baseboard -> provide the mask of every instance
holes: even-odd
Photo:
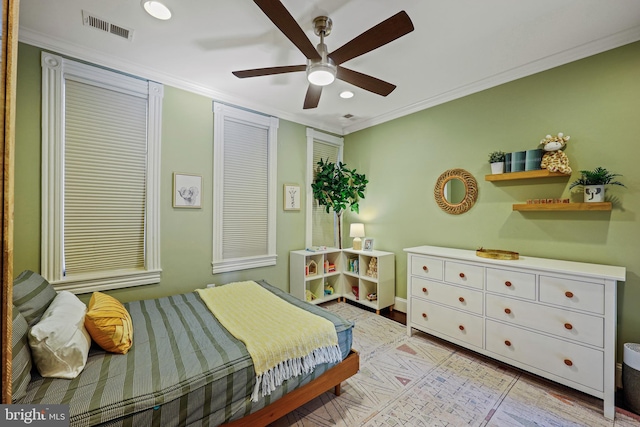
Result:
[[[403,313],[407,313],[407,300],[402,298],[395,297],[394,307],[394,310],[399,311]]]

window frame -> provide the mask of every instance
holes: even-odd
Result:
[[[213,166],[214,183],[213,188],[213,246],[212,273],[216,274],[275,265],[277,260],[276,234],[277,192],[277,133],[279,125],[279,119],[216,102],[213,102],[214,119]],[[227,119],[266,129],[268,133],[268,187],[267,228],[267,254],[258,256],[223,259],[223,244],[224,199],[223,195],[224,181],[224,126]]]
[[[41,58],[42,74],[42,172],[41,273],[58,291],[67,290],[76,293],[82,293],[130,287],[160,282],[161,269],[160,258],[160,159],[163,85],[123,74],[96,66],[82,63],[43,51]],[[63,269],[64,243],[62,238],[63,234],[64,213],[63,208],[64,196],[65,86],[66,78],[112,90],[140,94],[147,97],[147,147],[144,256],[145,260],[143,269],[116,270],[109,272],[79,274],[74,276],[65,276]]]

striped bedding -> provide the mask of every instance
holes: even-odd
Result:
[[[289,391],[307,383],[323,373],[333,365],[320,365],[310,374],[290,379],[270,395],[252,403],[250,398],[255,382],[255,374],[251,359],[244,345],[221,326],[197,294],[195,292],[150,300],[136,301],[125,304],[132,318],[134,330],[134,344],[126,355],[110,354],[93,345],[85,368],[80,376],[72,380],[41,378],[34,369],[25,397],[13,403],[69,404],[71,426],[214,426],[243,417],[264,407]],[[261,280],[261,285],[289,302],[328,319],[335,324],[343,359],[348,355],[351,346],[353,324],[324,309],[299,300]]]

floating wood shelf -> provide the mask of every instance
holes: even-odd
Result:
[[[494,182],[497,181],[520,180],[521,179],[544,178],[551,177],[568,177],[571,175],[558,172],[550,172],[545,169],[536,170],[516,172],[510,172],[499,174],[493,174],[485,175],[485,180]]]
[[[513,204],[513,211],[612,211],[612,202],[595,202],[593,203],[561,203],[539,204]]]

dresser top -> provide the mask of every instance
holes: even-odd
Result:
[[[542,270],[552,272],[564,273],[622,281],[626,281],[626,271],[625,267],[569,261],[554,259],[530,257],[520,255],[518,260],[500,260],[478,257],[475,250],[470,250],[431,246],[417,246],[419,247],[405,248],[404,251],[410,253],[462,260],[509,267]]]

